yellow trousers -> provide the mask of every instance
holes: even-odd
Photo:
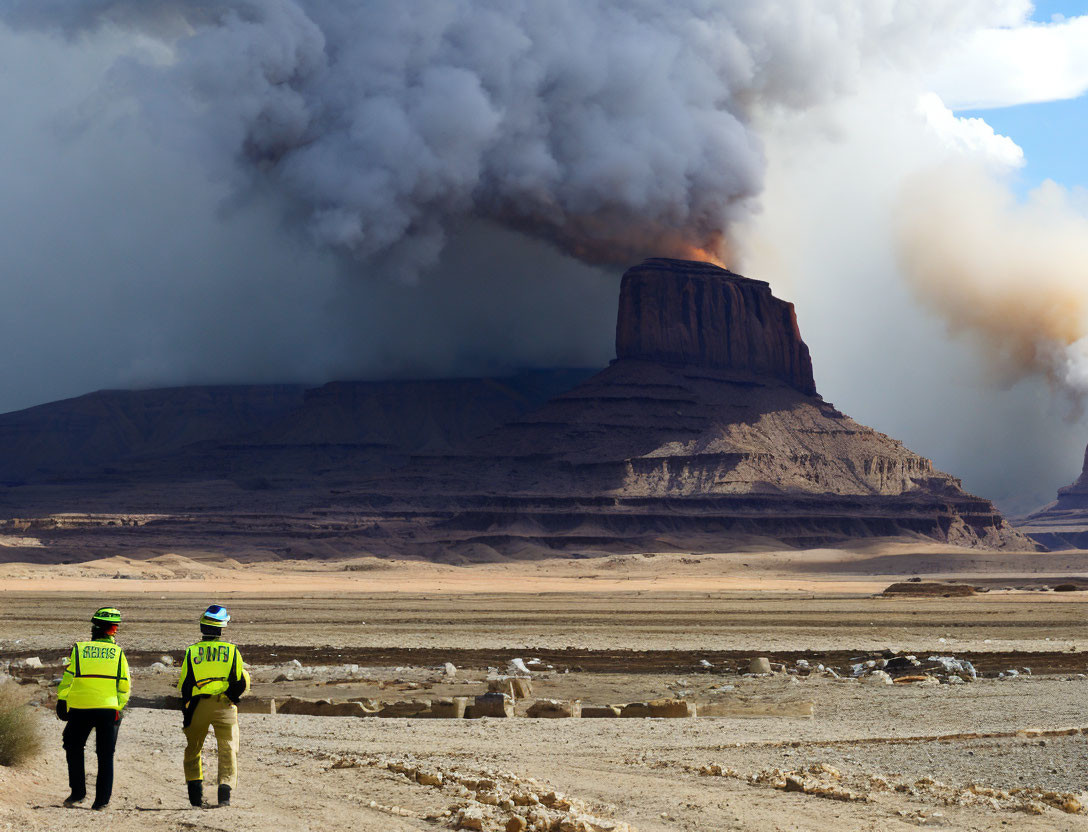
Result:
[[[187,742],[184,757],[184,768],[186,781],[203,780],[202,761],[202,750],[210,727],[214,730],[218,753],[218,784],[235,788],[237,779],[237,755],[239,746],[238,709],[225,694],[199,699],[189,727],[183,729]]]

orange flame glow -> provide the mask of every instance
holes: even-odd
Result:
[[[685,236],[676,239],[668,256],[675,256],[683,259],[707,262],[711,263],[722,268],[728,268],[730,257],[729,247],[724,234],[716,232],[708,238],[697,244]]]
[[[683,259],[702,261],[711,263],[722,268],[728,268],[724,253],[719,253],[707,248],[692,247],[685,254]]]

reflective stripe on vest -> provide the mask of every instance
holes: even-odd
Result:
[[[70,668],[73,678],[67,697],[69,708],[118,708],[118,685],[122,677],[122,649],[115,643],[102,641],[76,642],[74,649],[75,660]]]
[[[201,693],[213,695],[225,692],[228,686],[228,678],[235,659],[236,648],[233,644],[219,641],[204,641],[188,647],[188,659],[192,669],[194,689]]]

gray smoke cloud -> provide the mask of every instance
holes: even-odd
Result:
[[[317,242],[411,276],[437,262],[454,222],[468,215],[546,239],[581,260],[621,265],[649,254],[720,256],[729,226],[747,213],[762,184],[763,156],[750,122],[754,108],[806,108],[848,89],[869,59],[917,58],[917,44],[937,26],[953,29],[975,19],[984,4],[898,3],[801,2],[740,3],[591,0],[422,0],[408,4],[389,0],[229,0],[215,4],[182,0],[9,0],[0,4],[0,17],[11,26],[57,32],[73,39],[108,32],[146,39],[147,51],[118,60],[109,77],[113,91],[132,96],[159,137],[184,148],[239,191],[266,186],[284,199]]]
[[[1017,19],[1025,2],[736,2],[636,0],[440,0],[411,2],[323,0],[0,0],[0,182],[0,271],[0,345],[9,359],[0,370],[0,408],[8,409],[103,387],[491,372],[524,365],[603,364],[610,358],[619,268],[646,255],[729,256],[729,236],[737,222],[755,212],[765,173],[759,115],[812,108],[848,92],[873,68],[919,66],[965,29]]]

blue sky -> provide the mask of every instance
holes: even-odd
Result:
[[[956,110],[958,116],[983,118],[999,133],[1009,136],[1025,151],[1025,165],[1014,180],[1017,192],[1021,195],[1046,179],[1051,179],[1069,187],[1077,186],[1088,187],[1088,155],[1085,151],[1084,137],[1088,135],[1088,96],[1083,95],[1078,98],[997,108]],[[1032,19],[1042,23],[1053,23],[1056,15],[1071,17],[1088,14],[1088,0],[1077,2],[1051,0],[1036,3]]]
[[[1052,179],[1064,185],[1088,187],[1088,155],[1085,150],[1084,138],[1088,135],[1088,95],[1076,99],[1028,104],[995,109],[957,111],[958,116],[983,118],[999,133],[1008,136],[1024,149],[1025,164],[1018,176],[1019,191],[1030,189],[1046,179]]]
[[[1088,13],[1088,2],[1068,2],[1068,0],[1046,0],[1035,3],[1032,19],[1046,23],[1052,21],[1056,15],[1069,17]]]

